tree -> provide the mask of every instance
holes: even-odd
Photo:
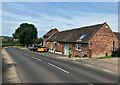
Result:
[[[36,39],[35,39],[34,43],[39,44],[37,45],[42,44],[42,40],[43,42],[42,38],[38,38]]]
[[[112,56],[115,57],[120,57],[120,47],[117,49],[119,50],[113,51]]]
[[[16,29],[14,33],[12,34],[15,39],[18,39],[21,44],[23,44],[24,47],[25,45],[28,46],[30,44],[34,43],[34,41],[37,37],[37,32],[38,34],[37,29],[33,24],[23,23],[21,24],[20,25],[17,29]]]

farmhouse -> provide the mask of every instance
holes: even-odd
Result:
[[[49,48],[49,49],[54,51],[54,52],[56,51],[68,56],[71,54],[73,58],[74,57],[91,57],[89,58],[99,57],[107,55],[111,55],[113,51],[117,50],[118,48],[118,39],[115,34],[116,33],[113,33],[111,29],[107,23],[105,21],[105,23],[93,25],[91,26],[87,26],[79,28],[69,29],[71,30],[60,31],[60,33],[57,29],[53,29],[51,30],[43,36],[44,40],[43,39],[44,45],[45,46]]]

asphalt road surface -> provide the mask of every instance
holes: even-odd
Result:
[[[6,50],[9,54],[15,63],[16,63],[19,74],[21,79],[23,83],[87,83],[87,85],[96,85],[93,83],[117,83],[118,81],[118,76],[116,76],[107,72],[90,67],[83,64],[80,64],[69,61],[62,60],[41,55],[37,53],[35,53],[28,51],[22,50],[18,48],[16,48],[10,47],[12,48],[7,48]]]

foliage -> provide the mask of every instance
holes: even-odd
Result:
[[[36,38],[34,41],[34,43],[40,45],[38,44],[42,44],[42,40],[43,42],[42,38]]]
[[[34,43],[34,41],[37,37],[37,32],[38,34],[37,29],[33,24],[23,23],[15,30],[16,31],[12,34],[15,39],[19,39],[17,40],[22,44],[23,44],[24,47],[25,45],[28,46],[30,44]]]
[[[21,46],[21,44],[17,41],[13,41],[15,40],[11,37],[8,37],[4,36],[6,37],[2,36],[3,40],[2,38],[2,47],[9,46]]]
[[[112,55],[114,57],[120,57],[120,47],[119,49],[113,52]]]
[[[11,46],[24,46],[22,44],[13,42],[8,42],[6,43],[2,43],[2,47]]]

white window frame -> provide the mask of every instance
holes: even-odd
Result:
[[[81,40],[87,36],[84,34],[82,35],[81,35],[79,39]]]
[[[82,45],[80,44],[75,44],[75,49],[79,51],[81,51],[81,49]],[[80,47],[79,48],[79,46],[80,46]]]
[[[107,24],[105,27],[106,28],[108,28]]]

